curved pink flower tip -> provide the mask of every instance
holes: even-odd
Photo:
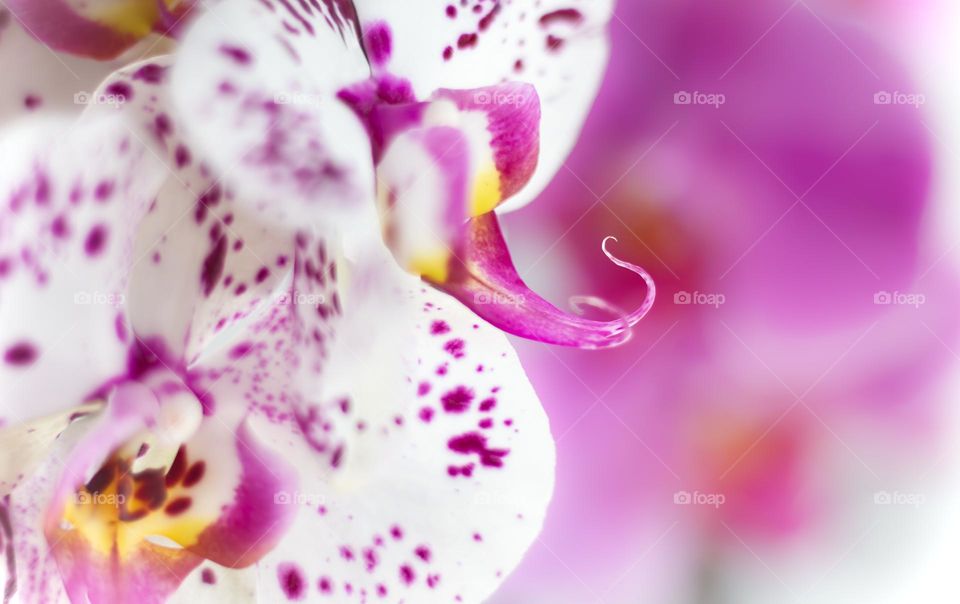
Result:
[[[603,321],[587,319],[558,308],[531,290],[521,279],[514,266],[495,215],[492,213],[470,220],[462,245],[451,264],[450,278],[443,282],[432,282],[435,286],[455,297],[488,322],[511,334],[546,343],[588,349],[610,348],[627,342],[631,336],[631,328],[649,312],[655,300],[656,290],[652,277],[640,267],[617,258],[608,249],[609,236],[602,243],[602,250],[612,262],[640,276],[646,284],[647,294],[641,305],[630,313],[623,313],[608,303],[591,298],[578,298],[598,308],[621,315],[615,320]]]

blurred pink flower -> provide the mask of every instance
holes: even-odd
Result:
[[[611,25],[614,47],[606,83],[579,145],[541,202],[506,221],[506,231],[529,234],[535,224],[545,239],[517,241],[518,269],[534,288],[557,299],[589,291],[628,309],[637,302],[632,288],[598,252],[587,254],[608,233],[619,237],[616,255],[647,268],[658,282],[659,301],[628,347],[590,356],[577,351],[520,348],[533,381],[547,403],[559,449],[557,494],[543,536],[495,602],[552,601],[654,602],[695,580],[705,553],[690,545],[740,537],[787,546],[835,520],[838,477],[822,468],[823,456],[841,450],[857,471],[874,470],[858,463],[860,437],[883,434],[890,447],[910,443],[920,456],[934,448],[939,405],[935,390],[958,330],[950,307],[957,294],[955,274],[924,237],[933,159],[915,89],[904,69],[861,29],[834,20],[816,4],[758,1],[705,3],[651,0],[621,4]],[[723,506],[676,507],[676,494],[724,494]]]

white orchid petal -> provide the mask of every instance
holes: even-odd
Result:
[[[125,370],[130,337],[125,316],[124,296],[133,243],[131,224],[135,224],[146,211],[162,177],[162,170],[132,139],[131,132],[114,120],[89,119],[76,123],[61,120],[29,122],[6,132],[0,138],[0,162],[5,166],[0,176],[0,391],[0,417],[9,425],[74,407],[95,394],[94,390]]]
[[[373,179],[369,142],[360,123],[346,106],[336,99],[336,93],[344,86],[367,78],[369,71],[357,33],[350,2],[306,3],[224,0],[198,19],[184,38],[173,74],[173,98],[183,117],[189,140],[231,187],[244,192],[244,202],[265,217],[289,227],[324,221],[335,223],[354,219],[371,199]]]
[[[262,223],[233,191],[226,186],[198,152],[183,139],[183,120],[171,107],[169,70],[174,57],[160,57],[128,66],[107,78],[97,94],[122,93],[123,101],[114,108],[95,108],[104,112],[120,112],[140,141],[166,162],[168,179],[138,230],[135,265],[130,288],[130,313],[135,333],[148,342],[162,340],[162,347],[171,357],[193,362],[206,348],[264,305],[293,267],[294,234]]]
[[[344,601],[352,597],[423,603],[456,601],[479,602],[491,594],[519,562],[540,529],[553,486],[554,449],[546,417],[506,338],[499,331],[477,322],[470,312],[442,293],[422,290],[414,298],[419,311],[415,339],[404,349],[393,348],[392,364],[407,360],[412,368],[405,390],[385,393],[374,410],[357,403],[345,409],[355,434],[347,446],[340,469],[302,465],[300,489],[277,503],[296,506],[299,514],[290,533],[261,564],[260,597],[268,601]],[[289,447],[289,456],[307,460],[309,453],[302,440],[286,438],[277,443]],[[369,368],[363,379],[373,383],[384,370],[381,363]]]
[[[0,71],[3,75],[4,94],[0,95],[0,126],[6,125],[11,120],[33,114],[51,112],[63,114],[78,114],[85,106],[98,102],[93,92],[102,80],[110,73],[122,65],[120,60],[101,62],[58,53],[36,39],[24,29],[17,17],[11,10],[0,5]]]

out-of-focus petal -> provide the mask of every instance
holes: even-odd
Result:
[[[490,213],[470,220],[462,246],[450,261],[449,276],[445,281],[432,282],[436,287],[452,295],[480,316],[502,330],[526,338],[553,344],[589,349],[614,346],[624,343],[630,338],[632,326],[639,322],[652,307],[655,297],[655,286],[651,277],[641,268],[618,259],[609,252],[604,241],[603,251],[613,263],[638,275],[647,287],[647,298],[638,308],[628,313],[617,309],[594,297],[571,300],[576,306],[592,306],[604,312],[615,314],[616,318],[607,321],[591,320],[559,309],[528,288],[515,269],[495,214]]]
[[[54,50],[103,60],[116,57],[153,31],[176,7],[168,7],[163,0],[95,0],[87,2],[76,0],[6,0],[6,5],[17,20],[23,24],[25,29],[47,46]],[[179,4],[174,0],[171,4]]]
[[[45,417],[32,422],[0,428],[0,448],[5,452],[0,462],[0,498],[8,495],[10,491],[42,463],[50,451],[53,442],[69,425],[77,417],[95,411],[99,405],[91,404]]]
[[[139,228],[129,292],[132,327],[139,338],[152,343],[162,341],[165,354],[192,363],[211,341],[256,312],[266,302],[294,266],[294,234],[262,223],[231,189],[225,187],[199,154],[183,140],[183,120],[170,108],[169,73],[172,57],[159,57],[123,68],[108,78],[97,92],[98,96],[123,95],[123,101],[115,108],[98,106],[94,110],[121,113],[139,143],[149,146],[166,164],[169,176]]]
[[[134,235],[130,225],[136,224],[147,208],[163,173],[125,127],[110,120],[89,120],[76,124],[64,120],[29,123],[5,133],[0,142],[0,161],[4,166],[0,180],[0,399],[0,416],[8,425],[75,407],[104,382],[124,370],[130,339],[122,306]]]
[[[410,80],[418,98],[428,98],[436,89],[472,89],[509,80],[525,81],[534,85],[543,104],[542,149],[539,166],[530,183],[502,208],[506,210],[518,208],[532,200],[557,172],[573,145],[598,89],[608,56],[606,28],[613,7],[610,0],[594,0],[574,3],[567,0],[550,0],[533,5],[519,2],[478,4],[480,12],[450,2],[433,0],[400,3],[389,0],[361,0],[355,3],[363,29],[367,52],[375,67]]]
[[[392,348],[393,363],[405,362],[411,369],[405,389],[377,400],[378,410],[364,408],[348,397],[343,412],[354,434],[337,468],[302,466],[300,487],[281,502],[298,510],[294,528],[261,566],[261,598],[267,601],[345,601],[351,598],[416,602],[483,601],[512,570],[540,529],[553,484],[554,451],[546,417],[507,340],[499,331],[475,322],[475,316],[452,299],[426,288],[413,296],[420,313],[415,339],[404,349]],[[311,459],[304,442],[281,434],[277,441],[298,459]]]
[[[3,75],[4,93],[0,98],[0,127],[15,118],[46,111],[55,111],[63,113],[77,113],[89,103],[95,102],[92,93],[105,76],[118,67],[117,61],[99,62],[57,53],[33,38],[5,8],[0,7],[0,71]]]
[[[319,4],[226,0],[196,22],[184,37],[172,75],[173,99],[183,119],[188,141],[230,188],[243,192],[243,201],[277,222],[290,226],[357,219],[372,199],[373,178],[369,144],[361,124],[336,97],[337,90],[369,77],[369,70],[357,33],[351,4],[343,2]]]

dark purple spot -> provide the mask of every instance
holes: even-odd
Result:
[[[460,35],[457,41],[457,48],[462,49],[471,48],[476,46],[479,38],[476,33],[466,33],[461,35]]]
[[[189,488],[197,484],[203,477],[205,473],[205,462],[201,460],[194,463],[189,469],[183,479],[182,486]]]
[[[282,563],[277,567],[278,580],[281,588],[289,600],[297,600],[302,599],[305,594],[305,581],[302,571],[294,563]]]
[[[114,182],[105,179],[97,184],[94,190],[94,196],[97,201],[102,202],[107,201],[112,194],[114,189]]]
[[[38,356],[38,352],[34,346],[27,342],[19,342],[8,348],[5,353],[4,359],[7,364],[18,366],[27,366],[33,363]]]
[[[154,128],[158,137],[162,139],[172,133],[172,125],[169,116],[162,113],[155,117],[154,122]]]
[[[418,557],[425,562],[430,562],[431,556],[431,552],[428,547],[424,545],[419,545],[414,551],[417,557]]]
[[[392,51],[392,36],[389,27],[386,23],[381,22],[367,26],[364,36],[365,46],[369,57],[373,64],[377,66],[383,66],[388,62]]]
[[[378,557],[375,551],[371,548],[365,548],[362,552],[364,563],[365,568],[368,572],[372,572],[376,567],[379,561]]]
[[[216,583],[216,577],[212,569],[208,568],[203,568],[201,574],[201,579],[204,584],[212,585]]]
[[[480,462],[483,466],[490,467],[503,467],[503,458],[509,454],[509,450],[503,449],[493,449],[488,447],[486,437],[479,433],[471,432],[452,438],[448,442],[448,447],[453,451],[459,454],[464,455],[477,454],[480,458]]]
[[[174,155],[175,163],[177,167],[181,169],[189,165],[191,158],[190,154],[188,149],[182,145],[178,145],[175,150]]]
[[[108,85],[105,91],[108,95],[116,96],[122,103],[133,98],[133,92],[131,87],[128,83],[118,81]]]
[[[449,326],[445,321],[439,320],[435,321],[431,324],[430,333],[433,335],[439,335],[447,333],[451,330]]]
[[[332,584],[331,580],[327,577],[321,577],[318,582],[318,587],[321,593],[328,594],[332,593]]]
[[[69,234],[69,226],[64,215],[58,215],[53,221],[51,225],[51,231],[54,237],[61,239],[66,238]]]
[[[24,98],[23,104],[25,108],[32,111],[37,108],[42,104],[42,100],[39,96],[32,94],[27,94]]]
[[[170,502],[164,509],[165,513],[170,516],[176,516],[185,512],[192,504],[192,499],[188,497],[180,497]]]
[[[139,80],[152,84],[160,83],[164,78],[166,71],[166,67],[155,64],[146,64],[141,67],[132,75],[132,79]]]
[[[46,205],[49,203],[51,194],[51,188],[48,176],[44,172],[39,172],[36,174],[35,193],[35,200],[38,205]]]
[[[252,58],[248,51],[240,47],[227,44],[220,45],[220,51],[239,65],[250,65]]]
[[[216,285],[222,274],[227,250],[227,239],[224,234],[217,241],[213,248],[203,262],[201,273],[201,282],[203,286],[203,291],[205,296],[209,296]]]
[[[486,31],[492,24],[500,12],[502,8],[502,4],[496,3],[491,11],[480,20],[478,24],[480,31]]]
[[[411,566],[405,564],[400,567],[400,576],[401,580],[404,584],[409,586],[413,583],[415,578],[415,574]]]
[[[539,22],[542,26],[546,27],[556,22],[566,22],[574,25],[579,24],[583,21],[583,15],[578,9],[566,8],[547,13],[540,17]]]
[[[85,251],[90,256],[96,256],[102,252],[107,238],[107,231],[105,225],[96,225],[89,231],[84,244]]]
[[[455,358],[459,359],[465,357],[465,342],[461,339],[457,338],[449,341],[444,345],[444,350]]]
[[[229,354],[231,359],[236,360],[240,359],[246,356],[252,348],[252,344],[248,342],[244,342],[238,344],[232,348]]]
[[[473,391],[463,386],[459,386],[453,390],[448,392],[441,397],[441,402],[446,412],[451,413],[462,413],[466,411],[474,397]]]
[[[165,486],[170,487],[175,486],[180,480],[186,471],[187,467],[186,451],[185,447],[181,446],[178,451],[165,476]]]

